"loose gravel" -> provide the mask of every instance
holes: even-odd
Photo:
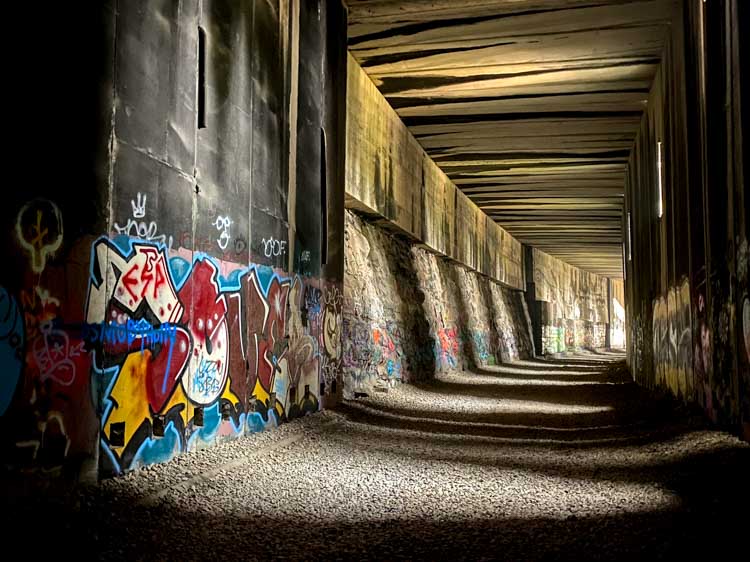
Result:
[[[284,425],[274,430],[194,453],[86,488],[14,499],[6,509],[19,534],[32,558],[46,548],[59,557],[67,552],[81,558],[157,560],[235,559],[240,560],[351,560],[357,559],[464,560],[634,560],[736,556],[746,549],[750,447],[730,435],[704,427],[702,421],[671,401],[654,399],[633,384],[618,355],[588,354],[562,360],[534,360],[480,370],[441,375],[428,384],[402,385]]]

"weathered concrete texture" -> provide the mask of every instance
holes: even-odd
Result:
[[[748,272],[750,229],[747,174],[748,150],[747,59],[741,39],[742,31],[750,27],[750,15],[746,1],[728,0],[724,2],[675,3],[672,25],[660,68],[650,92],[647,107],[629,161],[623,231],[626,235],[626,293],[628,329],[628,359],[638,382],[650,388],[657,388],[700,406],[711,419],[750,440],[750,279]]]
[[[432,250],[513,288],[523,289],[521,245],[456,187],[425,152],[356,61],[350,55],[348,64],[346,158],[346,189],[348,206],[379,215]]]
[[[531,355],[530,328],[522,294],[414,244],[407,239],[347,211],[343,320],[344,324],[344,381],[349,392],[391,385],[398,381],[413,382],[432,378],[435,373],[476,366],[491,365]]]
[[[104,29],[88,32],[74,43],[102,53],[92,88],[101,98],[80,112],[99,123],[87,175],[68,173],[65,180],[77,188],[75,197],[61,191],[59,182],[39,182],[19,192],[2,211],[2,254],[13,266],[0,270],[0,455],[9,467],[98,476],[118,474],[263,429],[319,409],[340,396],[343,215],[327,216],[326,207],[343,210],[344,192],[340,166],[325,164],[343,161],[342,88],[331,84],[330,75],[344,76],[345,12],[339,0],[300,1],[188,0],[180,3],[135,1],[103,6],[98,16],[81,20],[93,28],[99,19]],[[205,124],[198,121],[205,99]],[[284,76],[295,74],[295,89]],[[290,126],[292,112],[300,127]]]
[[[543,353],[548,354],[562,353],[582,348],[600,348],[605,346],[606,334],[608,327],[608,279],[572,266],[534,248],[533,253],[535,299],[542,302],[540,320],[542,327]]]

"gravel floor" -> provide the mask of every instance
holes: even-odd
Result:
[[[725,433],[711,431],[670,401],[655,401],[631,383],[616,354],[596,354],[561,360],[533,360],[471,373],[443,375],[428,385],[403,385],[282,426],[278,430],[251,436],[72,493],[49,488],[44,495],[11,494],[5,508],[7,536],[16,538],[29,559],[46,551],[59,557],[68,552],[83,558],[164,560],[227,559],[379,559],[626,560],[743,558],[748,550],[750,447]]]

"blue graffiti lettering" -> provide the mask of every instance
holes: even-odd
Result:
[[[193,391],[204,396],[208,396],[217,393],[220,389],[221,381],[218,362],[201,358],[199,366],[192,380]]]
[[[177,324],[165,323],[158,326],[153,326],[145,320],[134,321],[129,319],[126,323],[122,324],[102,322],[98,324],[67,325],[63,326],[69,330],[79,330],[84,340],[90,344],[114,344],[118,343],[131,345],[138,340],[142,351],[149,347],[157,344],[172,343],[176,342]],[[55,328],[60,328],[61,324],[56,324]]]

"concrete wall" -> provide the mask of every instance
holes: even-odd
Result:
[[[534,292],[539,310],[539,320],[541,327],[541,353],[548,354],[562,353],[580,348],[601,348],[607,345],[607,332],[609,328],[608,279],[576,268],[534,248],[532,252],[533,268]]]
[[[437,372],[455,369],[472,369],[533,355],[529,319],[523,293],[524,281],[522,245],[474,205],[429,158],[361,68],[350,55],[348,66],[346,155],[346,205],[360,214],[347,210],[346,227],[344,299],[344,387],[348,394],[402,382],[426,381]]]
[[[367,391],[401,382],[411,382],[430,379],[436,372],[457,369],[473,369],[530,356],[532,351],[529,321],[522,292],[508,288],[453,261],[418,246],[408,238],[347,210],[346,219],[345,269],[343,314],[344,332],[344,377],[347,392]]]
[[[750,12],[746,2],[731,0],[720,2],[677,3],[673,27],[629,164],[623,230],[626,241],[626,310],[629,329],[628,358],[639,383],[664,390],[702,408],[711,419],[750,440],[750,303],[748,271],[748,195],[745,162],[750,161],[743,131],[747,131],[749,109],[741,104],[747,97],[747,39],[742,40],[740,30],[750,27]],[[659,171],[658,142],[662,142],[662,169]],[[658,215],[660,178],[662,217]]]
[[[344,321],[345,325],[345,374],[349,389],[373,380],[421,380],[443,369],[476,367],[540,353],[559,353],[582,347],[603,347],[609,342],[608,279],[580,270],[534,249],[525,263],[522,245],[485,214],[449,180],[425,152],[351,55],[348,66],[346,155],[346,205],[378,224],[376,228],[351,215],[347,223]],[[529,322],[536,322],[537,346],[532,344]]]
[[[355,60],[349,55],[348,64],[347,106],[346,182],[347,202],[350,207],[385,218],[394,226],[425,245],[428,249],[453,259],[480,273],[516,289],[524,288],[521,244],[484,213],[459,190],[427,155]]]
[[[0,275],[0,364],[3,374],[0,390],[0,444],[4,461],[11,466],[104,475],[115,474],[283,422],[334,401],[340,393],[343,253],[343,131],[346,16],[340,2],[193,0],[177,2],[106,2],[82,15],[72,8],[60,22],[70,22],[73,41],[60,40],[54,48],[68,49],[67,58],[86,65],[83,100],[54,111],[77,111],[85,137],[80,154],[61,146],[58,181],[40,181],[15,191],[2,216],[2,253],[8,264]],[[200,26],[205,32],[205,48],[201,54]],[[205,126],[199,120],[204,98]]]

